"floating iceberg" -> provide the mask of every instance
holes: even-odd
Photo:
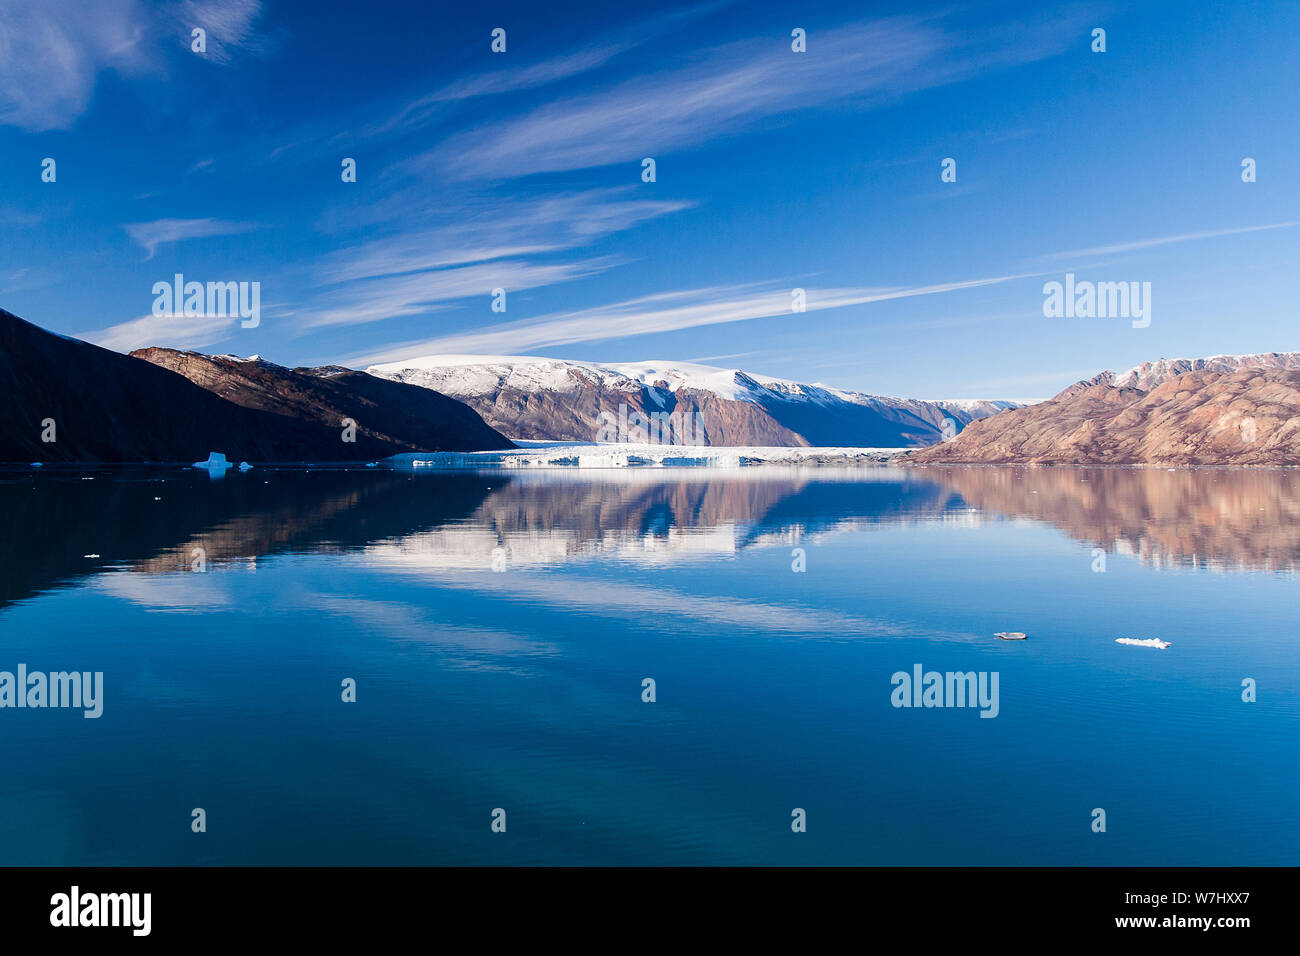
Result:
[[[253,466],[246,461],[241,461],[238,467],[241,472],[246,472],[252,470]]]
[[[193,463],[193,467],[207,469],[223,469],[232,467],[223,453],[215,452],[210,452],[207,461]]]
[[[995,632],[995,637],[1005,641],[1021,641],[1026,639],[1027,635],[1023,632]]]
[[[43,462],[32,462],[30,466],[33,468],[39,468],[43,467]]]
[[[1170,646],[1170,642],[1163,641],[1158,639],[1149,639],[1117,638],[1116,643],[1133,646],[1152,647],[1152,648],[1165,649]]]

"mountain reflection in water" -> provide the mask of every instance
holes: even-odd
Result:
[[[0,606],[107,567],[157,573],[188,568],[198,548],[207,562],[242,561],[281,553],[362,551],[384,560],[488,571],[495,555],[513,567],[605,558],[649,564],[691,556],[726,556],[749,548],[790,545],[808,537],[881,525],[1027,520],[1052,525],[1075,540],[1156,568],[1176,565],[1232,571],[1295,571],[1300,560],[1300,472],[1285,470],[959,467],[816,469],[755,468],[718,474],[686,469],[594,472],[400,474],[380,469],[258,470],[213,481],[198,471],[63,471],[0,473],[0,504],[10,521],[1,554]]]
[[[888,467],[399,473],[382,468],[256,469],[215,480],[197,470],[49,468],[0,471],[0,667],[103,672],[103,716],[29,708],[0,710],[0,764],[17,769],[0,794],[0,858],[23,865],[537,864],[1279,865],[1300,853],[1294,806],[1300,687],[1293,619],[1300,476],[1286,471]],[[963,708],[896,709],[891,675],[916,669],[999,674],[996,719]],[[189,812],[202,805],[219,825],[191,840]],[[489,833],[488,811],[509,807],[509,839]],[[1112,832],[1091,833],[1091,808],[1105,807]],[[808,832],[790,833],[791,807],[808,809]],[[1168,649],[1116,644],[1119,638],[1169,641]],[[356,678],[356,703],[340,701],[342,679]],[[642,701],[643,678],[657,680],[657,701]],[[1244,679],[1258,682],[1258,702],[1242,701]],[[1108,573],[1095,573],[1094,547],[1108,552]]]

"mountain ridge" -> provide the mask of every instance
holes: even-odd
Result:
[[[271,412],[322,425],[340,434],[346,420],[354,423],[353,434],[357,454],[367,457],[405,452],[478,451],[511,448],[514,444],[489,426],[465,404],[434,391],[409,386],[339,366],[289,368],[256,356],[245,358],[155,347],[134,350],[130,355],[169,370],[241,407]]]
[[[593,363],[533,356],[467,355],[431,355],[367,367],[369,374],[435,389],[467,403],[498,430],[520,440],[595,441],[612,414],[690,416],[703,434],[702,444],[726,446],[761,445],[897,447],[935,442],[972,421],[1019,405],[1005,400],[919,400],[869,394],[690,362]]]
[[[1074,393],[1084,388],[1101,384],[1117,387],[1129,387],[1149,391],[1172,378],[1194,371],[1230,372],[1255,368],[1273,368],[1287,370],[1300,370],[1300,351],[1280,352],[1221,354],[1200,358],[1164,358],[1140,363],[1123,372],[1105,370],[1090,378],[1071,384],[1054,398]]]
[[[1275,466],[1300,464],[1300,370],[1245,367],[1228,373],[1203,369],[1175,374],[1149,390],[1094,380],[1078,383],[1046,402],[1010,411],[993,419],[976,422],[951,441],[908,454],[909,463],[1189,465],[1238,465]]]
[[[5,399],[7,415],[0,433],[0,461],[20,463],[127,462],[190,463],[207,458],[210,451],[222,452],[232,461],[271,462],[363,460],[409,450],[410,445],[387,436],[359,435],[357,443],[342,442],[340,424],[292,410],[245,407],[161,365],[43,329],[0,308],[0,395]],[[459,409],[460,421],[478,421],[476,434],[490,433],[508,448],[509,442],[486,427],[472,411],[454,400],[438,397]],[[477,450],[482,444],[476,439],[461,441],[449,433],[459,450]],[[369,388],[369,380],[392,387],[361,373],[353,372]],[[416,390],[414,398],[432,402],[429,393]]]

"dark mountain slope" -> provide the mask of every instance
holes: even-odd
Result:
[[[0,396],[6,412],[0,428],[0,462],[192,462],[205,459],[210,451],[219,451],[233,461],[268,462],[347,461],[385,456],[416,447],[406,436],[377,437],[358,431],[356,443],[342,442],[342,427],[323,424],[323,419],[240,406],[159,365],[45,331],[0,309]],[[481,421],[469,421],[461,451],[490,446]],[[54,442],[43,441],[47,420],[53,420]],[[454,441],[454,431],[447,431],[447,442]]]
[[[470,451],[512,448],[514,444],[485,423],[475,411],[463,403],[432,390],[385,379],[339,367],[290,369],[261,359],[243,359],[158,348],[136,350],[131,355],[180,374],[193,383],[245,408],[279,414],[331,428],[339,442],[345,418],[354,421],[358,448],[365,441],[385,445],[384,455],[407,451]]]

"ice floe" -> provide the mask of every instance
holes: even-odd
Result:
[[[1171,643],[1157,639],[1116,638],[1116,643],[1133,646],[1152,647],[1152,648],[1165,649],[1169,647]]]

